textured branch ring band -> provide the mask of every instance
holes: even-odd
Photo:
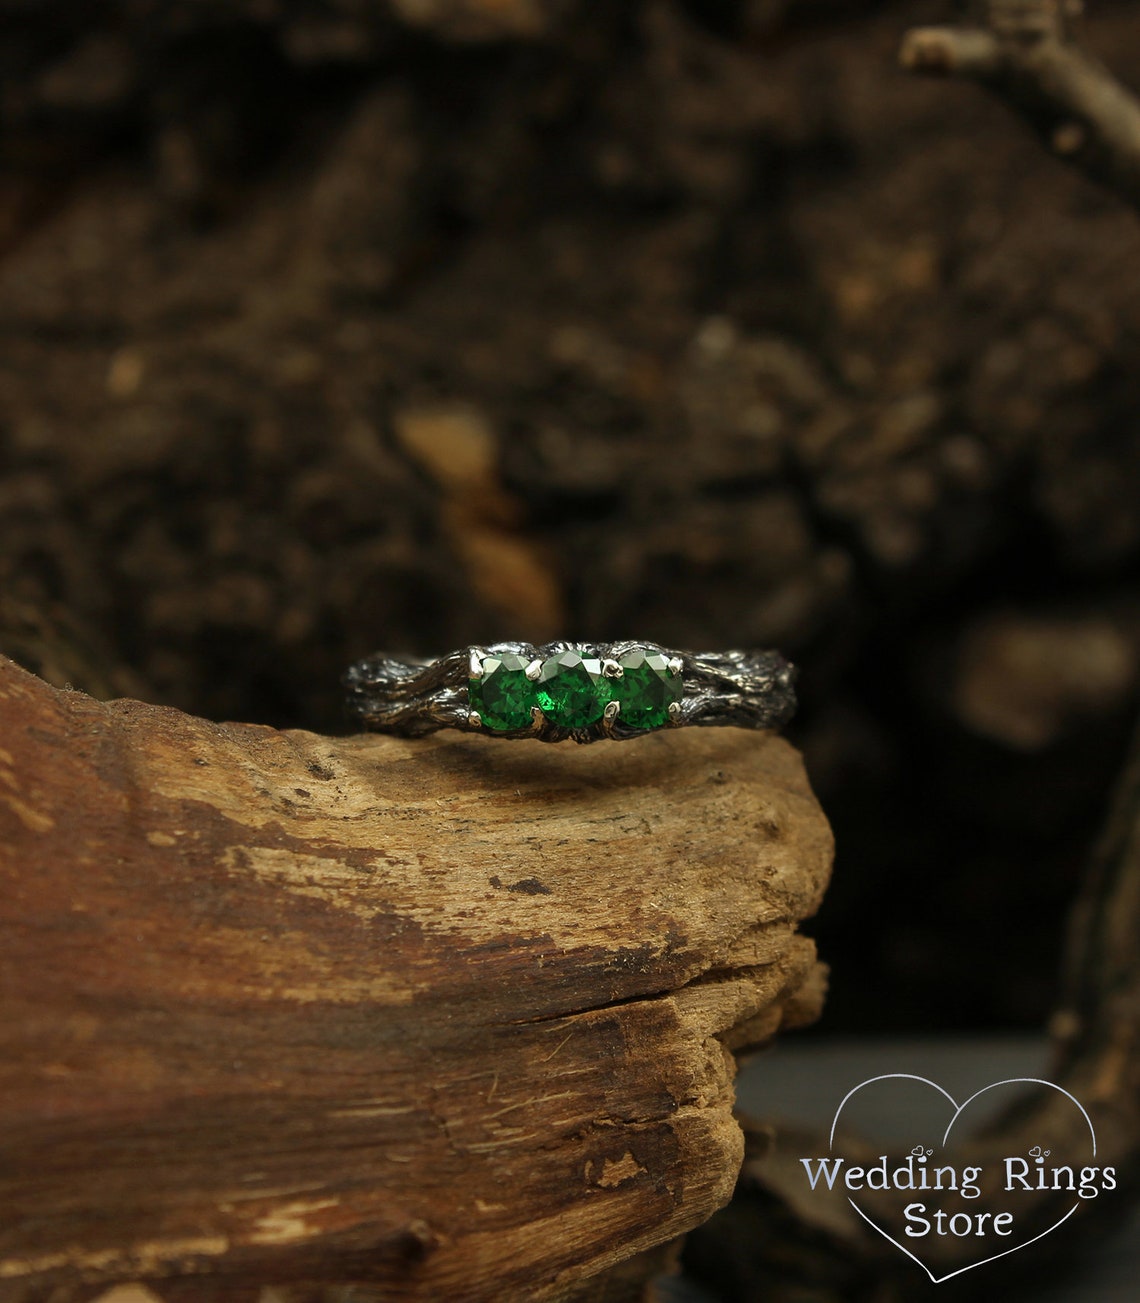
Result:
[[[560,641],[536,647],[524,642],[504,642],[462,649],[428,662],[377,653],[353,665],[344,676],[349,712],[367,728],[413,738],[447,727],[501,737],[587,743],[602,739],[625,740],[662,728],[688,725],[775,728],[786,722],[795,710],[794,669],[778,652],[734,650],[709,653],[673,651],[645,641],[588,644]]]

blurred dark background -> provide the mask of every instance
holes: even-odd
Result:
[[[839,840],[834,886],[814,929],[835,976],[823,1033],[1038,1028],[1053,1000],[1063,919],[1128,735],[1140,678],[1140,226],[1123,204],[1048,159],[1028,132],[975,87],[913,81],[895,67],[899,38],[914,22],[954,20],[952,3],[831,0],[105,0],[0,0],[0,648],[55,683],[168,703],[206,716],[344,731],[337,680],[347,662],[378,647],[433,653],[496,637],[645,637],[681,647],[778,646],[800,663],[803,707],[793,731]],[[1102,0],[1084,34],[1126,83],[1140,87],[1140,3]]]

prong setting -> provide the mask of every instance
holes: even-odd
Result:
[[[467,722],[471,727],[476,728],[482,727],[482,719],[480,715],[477,711],[470,711],[467,716]]]
[[[670,702],[667,708],[667,712],[669,724],[674,726],[680,724],[682,707],[680,701]]]
[[[602,716],[599,722],[599,727],[601,731],[601,736],[609,738],[615,738],[614,727],[620,713],[621,702],[615,699],[610,701],[605,705]]]
[[[483,674],[483,654],[481,650],[474,647],[470,649],[469,658],[469,678],[477,680],[481,678]]]
[[[622,666],[615,659],[607,658],[602,661],[602,676],[609,678],[616,678],[620,679],[624,673]]]
[[[527,679],[533,681],[537,681],[539,677],[543,663],[542,658],[536,658],[528,664],[525,671]]]
[[[667,667],[670,673],[674,675],[680,675],[683,669],[683,662],[681,657],[677,656],[673,656],[668,659],[667,663]]]

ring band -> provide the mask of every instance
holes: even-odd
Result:
[[[367,729],[416,738],[446,727],[500,737],[587,743],[602,739],[625,740],[662,728],[690,725],[774,729],[787,721],[795,710],[794,669],[778,652],[734,650],[710,653],[672,651],[649,642],[575,643],[561,641],[536,647],[519,641],[463,648],[435,660],[418,660],[377,653],[351,666],[343,677],[349,712]]]

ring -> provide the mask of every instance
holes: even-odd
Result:
[[[602,739],[625,740],[663,728],[689,725],[775,728],[787,721],[795,710],[794,669],[778,652],[734,650],[710,653],[672,651],[649,642],[579,643],[560,641],[536,647],[519,641],[464,648],[434,660],[399,658],[379,652],[352,665],[343,677],[349,711],[365,728],[414,738],[448,727],[499,737],[587,743]]]

